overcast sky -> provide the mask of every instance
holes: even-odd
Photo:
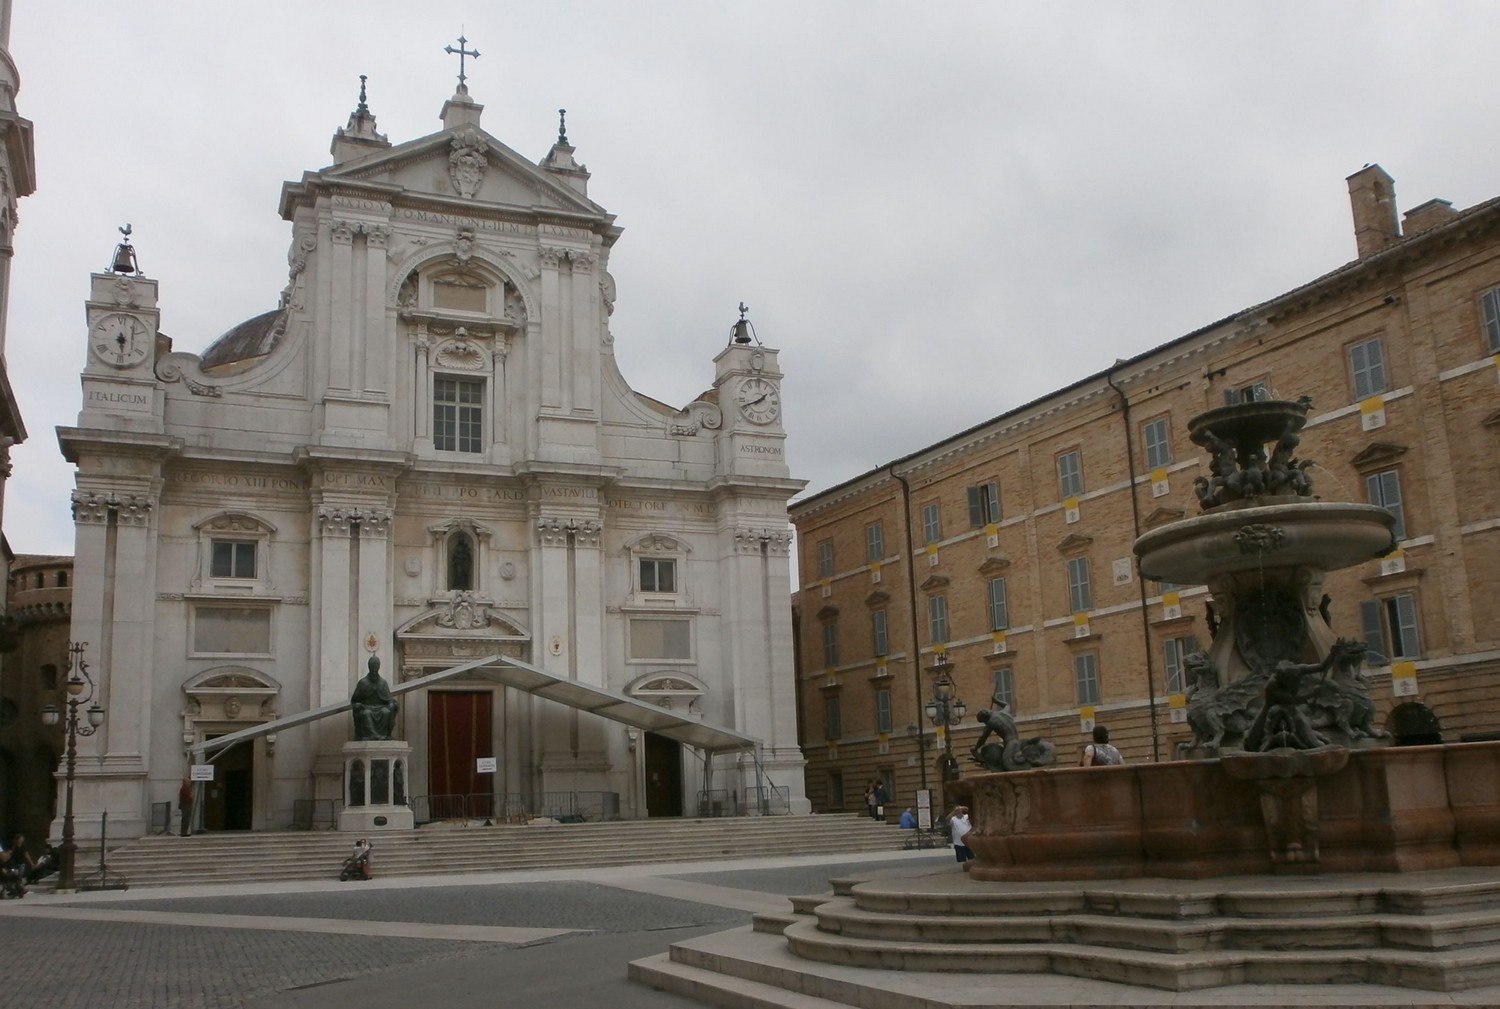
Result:
[[[462,31],[482,55],[468,70],[487,132],[535,161],[550,149],[559,106],[568,108],[568,136],[593,174],[590,193],[625,229],[610,258],[619,296],[611,327],[622,372],[637,390],[680,407],[706,388],[742,299],[762,341],[781,350],[790,467],[816,492],[1308,280],[1354,257],[1345,176],[1374,161],[1393,174],[1402,211],[1437,196],[1465,208],[1500,193],[1495,147],[1500,3],[896,2],[453,2],[16,0],[10,51],[21,72],[20,113],[35,122],[38,192],[21,202],[6,357],[30,438],[14,451],[4,530],[16,553],[72,553],[71,467],[60,458],[54,427],[76,423],[89,272],[107,268],[120,223],[132,222],[142,271],[160,283],[163,328],[179,350],[200,351],[231,325],[276,306],[291,232],[276,212],[281,183],[327,164],[330,138],[352,112],[362,72],[380,128],[395,144],[436,131],[457,63],[441,51]]]

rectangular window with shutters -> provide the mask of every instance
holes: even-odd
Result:
[[[1180,694],[1185,692],[1186,686],[1183,659],[1197,649],[1196,639],[1191,636],[1168,638],[1164,643],[1165,686],[1167,694]]]
[[[1006,630],[1009,626],[1007,592],[1005,578],[994,578],[989,581],[988,588],[988,609],[991,631]]]
[[[840,698],[836,696],[829,696],[824,699],[825,711],[825,738],[829,740],[839,740],[842,735],[842,723]]]
[[[933,502],[923,506],[922,511],[923,540],[924,544],[936,543],[942,539],[941,512],[939,503]]]
[[[878,522],[866,526],[867,552],[867,561],[873,563],[880,562],[884,557],[883,532],[882,524]]]
[[[1076,694],[1078,707],[1098,704],[1100,698],[1097,656],[1091,652],[1074,656]]]
[[[1369,503],[1383,507],[1392,512],[1396,518],[1394,534],[1398,541],[1406,539],[1407,535],[1399,476],[1399,470],[1390,470],[1372,474],[1366,478]]]
[[[833,668],[839,664],[838,635],[837,621],[830,621],[822,625],[824,668]]]
[[[1081,472],[1081,452],[1071,451],[1059,455],[1057,459],[1060,499],[1076,498],[1082,495],[1084,487]]]
[[[824,540],[817,544],[819,578],[831,578],[834,573],[834,565],[833,544],[831,540]]]
[[[967,493],[970,527],[977,528],[1000,522],[1001,518],[998,483],[992,481],[981,485],[967,487]]]
[[[256,578],[256,559],[257,543],[253,541],[215,540],[211,544],[212,555],[210,576],[214,578],[231,578],[252,579]]]
[[[1237,405],[1241,403],[1266,401],[1271,399],[1269,383],[1266,379],[1245,385],[1224,390],[1225,405]]]
[[[1381,339],[1375,338],[1354,344],[1349,347],[1349,358],[1354,397],[1356,402],[1388,390]]]
[[[1067,563],[1067,571],[1069,591],[1070,612],[1077,613],[1086,611],[1092,608],[1092,599],[1088,558],[1070,558]]]
[[[882,688],[875,691],[875,715],[876,731],[880,733],[891,733],[893,723],[891,690]]]
[[[1004,704],[1013,714],[1015,709],[1014,694],[1013,672],[1010,667],[995,668],[993,675],[993,699]]]
[[[482,422],[485,384],[483,380],[444,378],[433,379],[433,445],[436,450],[466,453],[479,453],[483,451]]]
[[[948,639],[948,619],[946,599],[943,595],[929,597],[929,620],[930,642],[934,644],[946,643]]]
[[[1493,354],[1500,354],[1500,287],[1494,287],[1481,294],[1481,314],[1487,350]]]
[[[1147,469],[1155,469],[1168,466],[1172,461],[1169,424],[1168,418],[1162,417],[1143,424],[1141,429]]]
[[[1360,602],[1363,633],[1367,647],[1366,663],[1384,665],[1396,660],[1414,660],[1420,657],[1421,649],[1416,598],[1414,593],[1402,593],[1377,600]]]
[[[889,646],[887,612],[883,609],[872,610],[871,617],[872,645],[874,656],[887,656],[889,652]]]

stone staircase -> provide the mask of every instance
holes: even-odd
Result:
[[[412,831],[373,834],[373,870],[378,877],[620,865],[655,862],[900,850],[906,837],[897,827],[854,814],[694,819],[660,819],[583,823],[543,823],[489,826],[431,825]],[[355,837],[345,832],[215,832],[192,837],[152,836],[135,839],[109,851],[109,873],[125,875],[131,887],[279,881],[334,878]],[[79,866],[93,866],[98,851],[80,854]]]
[[[1089,1004],[1128,1005],[1282,1005],[1355,1006],[1429,1003],[1438,991],[1444,1004],[1495,1005],[1500,997],[1500,881],[1490,869],[1469,869],[1390,875],[1243,878],[1203,881],[1145,879],[1081,883],[982,883],[947,868],[941,872],[833,881],[834,894],[793,899],[791,914],[758,915],[751,927],[675,943],[669,953],[632,963],[629,976],[657,988],[733,1009],[779,1006],[938,1007]]]

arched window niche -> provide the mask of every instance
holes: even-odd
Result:
[[[488,594],[490,581],[486,573],[491,554],[492,532],[488,527],[469,519],[456,519],[429,527],[432,547],[431,551],[435,574],[434,591],[441,596],[459,592],[468,592],[483,596]]]

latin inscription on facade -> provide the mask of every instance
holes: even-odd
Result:
[[[169,482],[189,485],[242,488],[256,490],[291,491],[306,491],[307,483],[299,478],[190,471],[176,471],[169,474],[168,478]]]
[[[87,395],[86,406],[114,410],[142,411],[149,412],[152,407],[152,395],[148,392],[132,389],[89,388]]]
[[[608,498],[605,503],[606,507],[611,510],[651,514],[670,514],[711,516],[715,514],[714,505],[704,503],[677,502]]]
[[[742,442],[739,446],[740,454],[757,457],[768,457],[779,458],[783,456],[784,451],[782,445],[762,442]]]
[[[428,484],[406,484],[401,489],[402,493],[417,498],[439,500],[463,500],[497,502],[512,501],[517,502],[526,501],[525,492],[520,490],[462,485]]]

